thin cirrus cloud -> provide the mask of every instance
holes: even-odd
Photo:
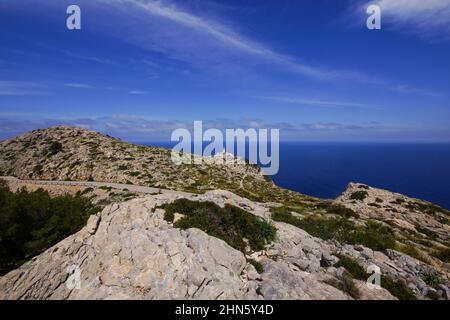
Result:
[[[314,100],[316,99],[305,99],[294,97],[288,96],[284,96],[266,95],[264,96],[250,96],[250,97],[258,99],[271,101],[289,104],[301,105],[323,107],[343,107],[360,108],[364,108],[368,107],[367,105],[360,103],[340,101]]]
[[[434,40],[450,40],[450,0],[379,0],[377,1],[366,2],[363,9],[367,8],[368,4],[375,4],[380,6],[382,15],[382,22],[386,21],[389,25],[396,29],[407,32],[411,32],[417,34],[422,38]]]
[[[66,83],[65,86],[70,88],[81,89],[90,89],[95,88],[92,86],[87,84],[81,83]]]
[[[420,89],[406,85],[402,84],[394,87],[392,89],[396,92],[403,94],[415,94],[427,96],[432,97],[438,97],[442,96],[442,94],[437,92]]]
[[[4,80],[0,80],[0,96],[22,96],[37,95],[41,95],[46,94],[45,87],[41,84],[33,82],[26,81]]]
[[[137,90],[130,90],[128,93],[132,95],[144,95],[148,93],[147,91]]]
[[[152,49],[164,51],[166,54],[169,50],[173,58],[183,60],[206,60],[214,58],[223,57],[225,51],[229,52],[231,56],[238,54],[245,55],[278,66],[286,71],[317,79],[327,80],[338,79],[347,79],[370,83],[380,83],[381,80],[357,71],[349,70],[334,70],[302,63],[290,56],[279,52],[242,34],[227,24],[222,23],[218,20],[197,15],[166,1],[142,0],[97,0],[103,5],[113,7],[127,14],[135,14],[141,17],[138,23],[132,31],[134,40]],[[202,43],[202,47],[190,45],[191,43]]]

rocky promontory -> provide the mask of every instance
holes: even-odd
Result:
[[[353,182],[340,197],[333,201],[314,198],[279,188],[263,177],[258,168],[244,164],[226,169],[213,164],[178,168],[172,164],[167,150],[133,145],[83,129],[67,127],[57,127],[29,133],[1,143],[0,166],[3,176],[14,176],[22,180],[7,179],[6,183],[14,190],[43,188],[52,194],[76,193],[87,197],[104,208],[90,217],[83,229],[54,244],[16,269],[0,277],[0,299],[340,299],[449,299],[449,211],[427,202]],[[381,287],[368,286],[366,282],[374,266],[380,270]],[[137,186],[131,193],[129,186]]]

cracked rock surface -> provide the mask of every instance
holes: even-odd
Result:
[[[91,217],[83,229],[52,247],[19,268],[0,278],[0,299],[292,299],[352,299],[348,294],[326,283],[325,279],[334,278],[333,268],[320,268],[320,260],[323,255],[329,255],[331,247],[300,229],[281,223],[276,225],[279,231],[279,236],[275,243],[264,252],[255,253],[255,258],[264,264],[264,272],[259,275],[243,254],[221,240],[210,236],[198,229],[181,230],[174,228],[163,219],[163,209],[154,209],[159,205],[169,202],[180,196],[172,193],[139,198],[106,207],[101,213]],[[230,193],[215,191],[198,196],[192,196],[192,200],[213,201],[220,205],[229,202],[248,207],[262,216],[267,209],[255,203],[249,203],[236,196],[230,200]],[[387,291],[381,290],[374,293],[366,293],[367,298],[393,298]],[[268,257],[279,254],[277,261]],[[369,290],[363,285],[359,284],[363,292]],[[305,260],[304,269],[299,261]]]

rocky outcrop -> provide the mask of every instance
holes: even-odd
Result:
[[[36,130],[8,140],[0,142],[0,176],[13,176],[21,179],[48,180],[96,181],[129,184],[167,189],[191,191],[202,191],[216,189],[226,184],[229,188],[239,189],[242,175],[248,177],[258,184],[271,186],[265,179],[259,167],[237,160],[234,164],[226,165],[217,164],[219,155],[214,158],[205,159],[202,164],[190,165],[178,165],[172,161],[170,150],[162,148],[142,146],[128,143],[99,133],[81,128],[65,126],[58,126],[41,130]],[[229,160],[229,155],[225,154],[221,158]],[[199,157],[184,153],[185,157]]]
[[[67,127],[56,127],[37,131],[0,143],[0,176],[8,174],[27,180],[22,182],[10,176],[7,182],[12,190],[44,188],[54,195],[67,193],[80,194],[105,207],[101,213],[91,217],[85,227],[21,266],[0,278],[0,299],[396,299],[399,290],[403,290],[420,299],[450,299],[449,284],[450,269],[447,258],[435,253],[440,250],[448,254],[449,236],[449,211],[430,203],[357,183],[351,183],[346,191],[334,202],[317,199],[279,188],[265,180],[258,168],[242,163],[235,166],[217,166],[213,158],[199,166],[175,166],[167,150],[133,145],[83,129]],[[181,198],[213,203],[223,208],[230,204],[274,225],[277,230],[276,238],[259,251],[237,250],[222,240],[194,228],[183,230],[174,227],[185,215],[175,212],[172,224],[164,219],[165,212],[161,206]],[[312,223],[327,223],[334,220],[350,222],[349,233],[368,225],[373,220],[382,225],[392,240],[389,247],[376,248],[355,238],[346,242],[314,231],[317,225],[307,228],[299,222],[313,216]],[[366,284],[366,271],[374,266],[380,270],[383,281],[396,287],[375,288]],[[272,221],[277,208],[284,220]],[[361,243],[379,251],[365,247]]]
[[[171,227],[164,221],[160,210],[151,211],[157,203],[156,199],[146,198],[108,207],[97,216],[93,216],[83,230],[59,243],[17,270],[8,274],[0,280],[0,299],[148,299],[213,298],[236,299],[245,297],[247,289],[240,276],[246,264],[244,254],[229,247],[224,241],[211,237],[197,229],[182,231]],[[68,280],[72,281],[69,273],[74,270],[80,271],[80,288],[70,288]]]
[[[357,212],[360,221],[374,220],[390,226],[394,231],[397,239],[404,245],[410,246],[406,253],[412,254],[417,251],[416,258],[420,258],[445,273],[449,272],[449,266],[433,256],[437,250],[447,249],[450,242],[450,212],[445,209],[431,203],[422,200],[410,198],[404,195],[355,183],[350,183],[347,189],[336,201]]]
[[[339,202],[352,209],[359,214],[361,218],[380,220],[385,221],[401,229],[418,232],[429,230],[429,233],[436,233],[436,238],[440,238],[444,242],[450,240],[450,212],[433,204],[422,200],[410,198],[404,195],[356,183],[350,183],[348,187],[345,191],[336,201]]]
[[[334,284],[339,282],[343,274],[342,269],[333,267],[338,259],[333,253],[338,252],[350,255],[361,252],[350,246],[341,246],[332,241],[325,241],[313,237],[301,229],[285,223],[276,223],[278,238],[264,250],[245,255],[219,239],[210,236],[198,229],[178,230],[164,219],[164,210],[156,208],[164,203],[171,202],[181,196],[174,194],[160,194],[138,198],[125,202],[108,206],[99,214],[90,218],[85,228],[57,244],[19,268],[0,278],[0,299],[354,299],[351,295]],[[228,203],[244,208],[262,217],[267,216],[270,208],[225,191],[214,191],[202,195],[190,196],[191,200],[212,201],[222,206]],[[361,298],[370,299],[395,299],[384,289],[377,290],[369,289],[363,281],[353,280]],[[250,258],[263,264],[264,270],[260,275],[248,261]],[[383,255],[383,259],[399,270],[403,268],[388,257]],[[371,262],[380,263],[380,259],[374,258],[382,253],[367,254]]]

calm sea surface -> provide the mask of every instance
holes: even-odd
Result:
[[[273,179],[277,185],[306,194],[323,198],[335,198],[344,190],[349,182],[358,182],[404,194],[408,196],[428,200],[444,207],[450,210],[450,144],[375,144],[345,143],[280,143],[280,171]],[[146,144],[170,148],[174,143],[160,143],[146,143]]]

